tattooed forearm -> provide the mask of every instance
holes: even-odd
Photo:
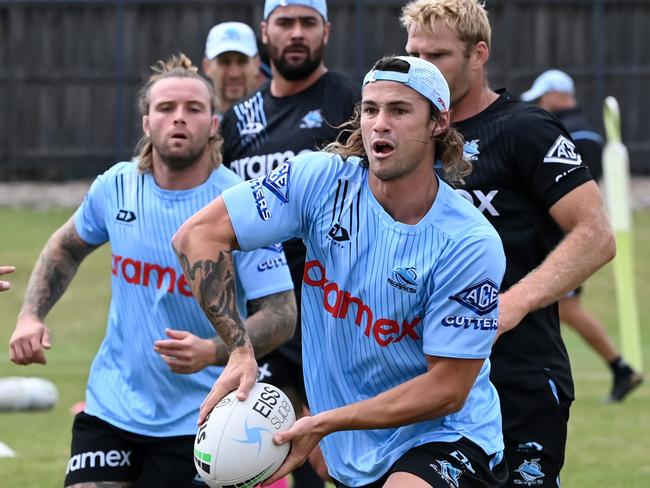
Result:
[[[248,318],[243,322],[257,358],[264,356],[290,339],[295,331],[297,317],[295,297],[293,291],[284,291],[247,302]],[[217,337],[213,339],[216,345],[216,352],[215,365],[225,365],[228,360],[228,352],[224,343]]]
[[[76,231],[73,218],[72,218],[52,235],[39,257],[30,277],[22,309],[21,314],[33,314],[43,319],[62,295],[67,288],[84,258],[98,246],[89,245],[80,238]]]
[[[192,264],[189,260],[187,255],[175,249],[186,277],[198,302],[217,331],[229,353],[236,348],[251,344],[237,309],[235,277],[231,251],[221,250],[215,261],[209,260],[198,260]]]

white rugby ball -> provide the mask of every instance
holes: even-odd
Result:
[[[256,486],[275,472],[284,461],[290,451],[290,442],[279,446],[273,442],[273,436],[277,433],[287,431],[295,422],[295,412],[287,396],[277,387],[264,383],[257,383],[251,390],[245,401],[239,401],[233,391],[218,403],[198,430],[194,446],[194,459],[197,470],[202,479],[212,488],[236,487],[245,488]]]

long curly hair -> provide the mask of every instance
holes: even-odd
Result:
[[[472,170],[472,164],[463,157],[464,138],[457,130],[449,126],[445,131],[434,137],[436,154],[436,159],[441,160],[444,179],[451,184],[464,184],[464,177],[469,175]],[[323,148],[324,151],[340,155],[344,159],[354,155],[363,158],[367,157],[363,143],[360,121],[361,116],[360,103],[358,103],[350,120],[338,127],[341,131],[337,139]],[[384,57],[375,63],[373,70],[404,72],[404,61],[394,57]],[[431,102],[430,107],[432,120],[436,122],[441,121],[441,111]]]

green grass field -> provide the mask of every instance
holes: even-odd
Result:
[[[0,460],[0,486],[8,488],[61,487],[68,457],[72,418],[69,407],[83,398],[88,368],[104,334],[106,312],[110,295],[110,249],[106,246],[98,250],[85,261],[70,288],[48,317],[47,322],[53,332],[53,346],[46,366],[19,367],[9,362],[6,346],[13,329],[31,267],[48,236],[70,216],[71,210],[34,211],[0,208],[0,264],[15,264],[18,270],[11,277],[13,290],[0,294],[0,376],[40,376],[52,380],[59,389],[60,398],[55,410],[38,413],[0,413],[0,440],[15,450],[18,457]],[[573,365],[577,399],[572,409],[566,465],[563,474],[563,488],[602,487],[647,488],[650,484],[650,388],[645,384],[622,404],[604,405],[602,399],[610,389],[610,371],[574,333],[564,330]],[[643,339],[644,365],[650,365],[650,301],[646,301],[650,293],[650,210],[635,214],[636,279]],[[618,338],[612,269],[609,265],[588,282],[584,296],[586,305],[606,322],[614,338]]]

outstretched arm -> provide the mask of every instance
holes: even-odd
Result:
[[[76,230],[73,216],[68,221],[51,236],[40,255],[31,274],[23,304],[14,332],[10,340],[10,350],[11,360],[18,364],[26,365],[34,362],[44,364],[46,360],[43,349],[50,349],[50,331],[42,321],[67,288],[81,263],[97,246],[88,244],[82,240]]]
[[[236,304],[236,289],[232,250],[238,246],[232,225],[222,197],[219,197],[185,222],[173,237],[172,244],[181,264],[186,279],[190,285],[194,296],[221,338],[230,356],[228,364],[207,398],[201,407],[199,418],[199,424],[222,397],[234,389],[238,389],[237,396],[240,400],[244,400],[257,379],[257,366],[253,346],[238,312]]]
[[[257,357],[261,357],[283,344],[293,336],[295,329],[296,315],[296,303],[293,291],[283,291],[258,298],[248,302],[248,316],[244,323]],[[155,349],[174,372],[188,374],[196,372],[210,365],[226,365],[229,355],[224,342],[217,336],[211,339],[202,339],[186,331],[168,329],[166,332],[169,338],[155,342]]]
[[[499,335],[515,328],[528,313],[551,304],[584,282],[589,276],[615,256],[615,243],[611,227],[607,218],[600,192],[595,182],[589,181],[571,191],[552,206],[549,211],[553,218],[565,232],[566,236],[538,267],[501,295],[499,310]]]

